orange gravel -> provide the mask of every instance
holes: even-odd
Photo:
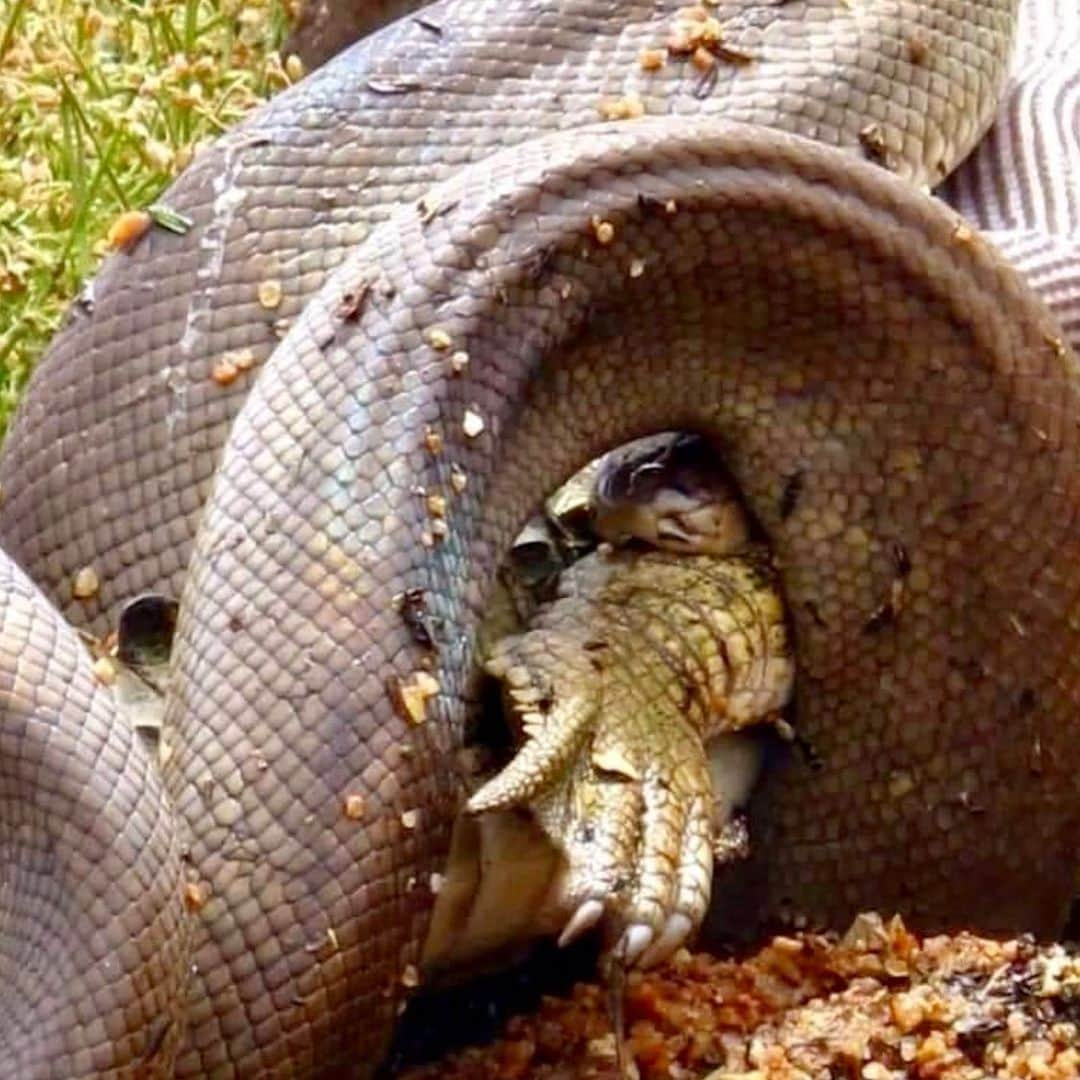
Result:
[[[990,1076],[1069,1080],[1080,1076],[1080,952],[1061,946],[1037,947],[1026,941],[995,942],[967,935],[918,939],[897,918],[885,925],[877,916],[864,916],[840,939],[808,934],[776,940],[740,963],[681,951],[667,967],[649,974],[630,973],[624,994],[626,1075],[643,1080],[748,1077],[752,1080],[816,1080],[822,1078],[969,1080]],[[466,1050],[402,1075],[409,1080],[453,1080],[619,1078],[606,988],[599,983],[577,984],[566,999],[546,998],[534,1015],[514,1017],[494,1044]]]

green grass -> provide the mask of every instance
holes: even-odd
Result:
[[[125,210],[148,206],[190,159],[199,144],[214,137],[298,73],[290,60],[288,74],[276,50],[286,29],[289,0],[0,0],[0,437],[23,385],[81,283],[92,273],[106,249],[108,226]]]

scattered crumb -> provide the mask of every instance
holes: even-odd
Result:
[[[1037,947],[1025,941],[994,942],[966,934],[920,939],[909,933],[898,918],[886,923],[874,915],[860,917],[845,937],[803,934],[778,938],[742,963],[681,950],[662,970],[628,975],[624,1004],[628,1056],[641,1080],[741,1077],[762,1080],[791,1080],[835,1076],[882,1080],[979,1080],[988,1076],[1072,1080],[1080,1075],[1080,954],[1063,946]],[[529,1077],[544,1080],[617,1077],[606,987],[593,982],[576,986],[568,998],[546,998],[534,1015],[511,1018],[500,1038],[489,1046],[470,1048],[404,1074],[407,1080],[480,1080]]]
[[[606,120],[621,120],[638,118],[644,115],[645,111],[643,102],[639,98],[628,95],[620,98],[601,100],[598,105],[598,111],[601,117]]]
[[[86,566],[79,569],[74,576],[72,584],[72,595],[77,599],[85,600],[93,598],[98,594],[100,587],[100,581],[96,570],[91,566]]]
[[[127,210],[117,216],[108,229],[106,238],[108,246],[115,249],[127,251],[133,249],[138,240],[148,231],[152,223],[151,215],[147,211],[139,210]]]
[[[283,289],[280,281],[276,279],[268,279],[258,283],[257,293],[260,306],[266,310],[274,310],[280,306],[283,298]]]

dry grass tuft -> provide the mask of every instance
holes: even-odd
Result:
[[[148,206],[192,157],[199,144],[223,131],[259,102],[291,81],[276,50],[284,33],[291,0],[0,0],[0,436],[23,383],[83,280],[92,273],[105,250],[107,230],[123,211]]]

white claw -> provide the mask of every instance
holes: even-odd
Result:
[[[571,944],[596,925],[605,911],[602,902],[593,898],[582,903],[565,926],[558,940],[559,947],[565,947]]]
[[[616,950],[616,954],[623,962],[628,967],[635,965],[639,958],[648,948],[652,941],[654,935],[652,929],[642,924],[635,924],[626,930]]]
[[[668,919],[660,935],[641,958],[639,966],[643,968],[652,967],[664,961],[687,940],[693,929],[693,923],[686,915],[674,912]]]

